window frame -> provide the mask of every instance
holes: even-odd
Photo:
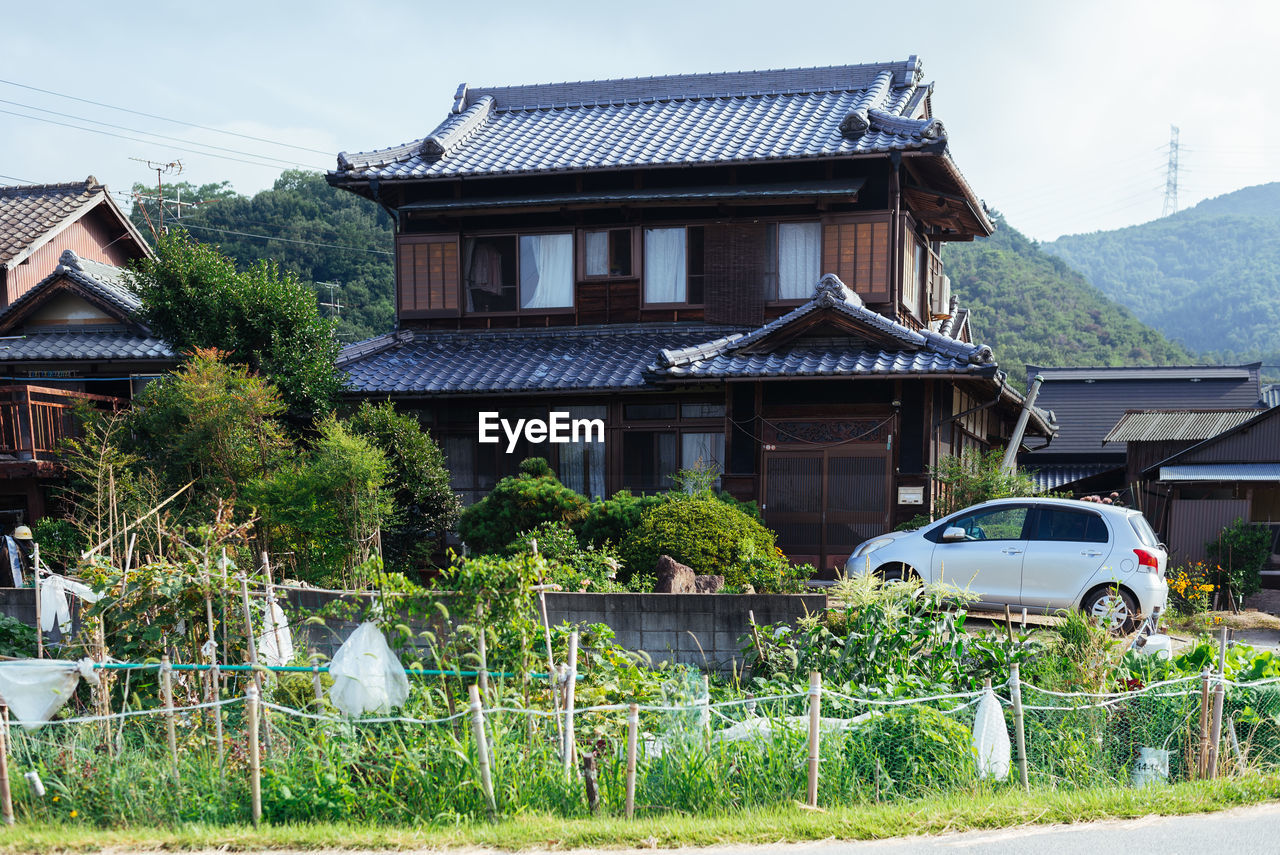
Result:
[[[823,270],[823,247],[828,221],[818,216],[818,218],[783,218],[767,220],[765,224],[774,230],[774,238],[773,256],[776,265],[780,268],[780,226],[784,224],[812,224],[818,226],[818,262],[819,278],[830,271]],[[765,271],[766,280],[764,286],[766,290],[765,303],[767,307],[793,307],[802,305],[813,298],[812,291],[806,296],[798,298],[782,298],[777,295],[780,285],[780,270]],[[816,288],[817,280],[813,284]]]
[[[640,230],[640,273],[639,277],[641,304],[641,309],[676,309],[705,308],[706,303],[705,272],[705,231],[706,221],[693,223],[661,224],[646,224]],[[666,229],[684,229],[685,235],[685,302],[651,302],[647,299],[646,274],[644,255],[646,248],[644,232],[650,230],[663,230]],[[702,299],[696,303],[688,301],[690,280],[695,275],[690,272],[691,255],[690,248],[689,229],[703,229],[701,240],[702,252],[702,273],[696,274],[701,281]]]
[[[642,241],[639,227],[628,225],[621,226],[581,227],[577,229],[575,252],[577,259],[577,280],[583,282],[601,282],[642,280]],[[586,236],[588,232],[609,232],[628,231],[631,247],[631,272],[625,275],[605,274],[587,274],[586,257]]]
[[[464,297],[462,285],[462,237],[459,232],[448,233],[414,233],[397,235],[395,242],[395,310],[398,318],[415,319],[460,317],[463,313]],[[408,284],[402,275],[403,261],[403,247],[432,244],[453,245],[456,263],[456,276],[452,286],[455,304],[454,308],[424,309],[403,309],[405,297],[404,290]],[[416,290],[416,279],[413,285]]]
[[[575,264],[579,249],[578,230],[571,228],[537,228],[533,229],[482,229],[463,231],[458,234],[458,263],[459,315],[471,317],[506,317],[538,315],[567,315],[576,313],[578,300],[577,287],[578,280],[576,267],[572,281],[572,304],[564,307],[546,307],[531,309],[520,309],[519,276],[519,238],[552,235],[569,235],[572,242],[571,251],[571,265]],[[470,239],[482,239],[512,237],[516,244],[516,298],[517,308],[513,310],[489,311],[467,310],[464,256],[466,241]]]

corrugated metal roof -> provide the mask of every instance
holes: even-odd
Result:
[[[1206,464],[1162,466],[1158,469],[1160,481],[1280,481],[1280,463],[1236,463],[1234,464]]]
[[[1262,387],[1262,402],[1265,407],[1272,408],[1280,406],[1280,384],[1273,384]]]
[[[1102,442],[1201,441],[1217,435],[1259,414],[1259,408],[1218,411],[1170,410],[1128,411],[1104,438]]]
[[[86,180],[66,183],[15,186],[0,186],[0,265],[11,268],[44,242],[51,233],[60,230],[62,226],[105,198],[107,189],[90,175]]]
[[[1059,465],[1046,465],[1024,468],[1024,472],[1034,481],[1038,492],[1054,491],[1067,484],[1086,478],[1094,476],[1115,468],[1109,464],[1063,464]]]
[[[166,343],[156,338],[124,331],[73,331],[65,330],[44,332],[0,343],[0,363],[24,361],[71,360],[100,360],[104,359],[127,360],[174,359],[175,355]]]
[[[447,395],[479,392],[606,391],[646,386],[643,370],[663,348],[683,347],[731,332],[733,328],[708,326],[622,325],[607,327],[548,328],[444,333],[403,331],[345,347],[337,365],[347,372],[352,389],[358,393]]]
[[[641,166],[668,166],[844,156],[922,148],[946,142],[942,123],[925,115],[919,62],[913,57],[907,62],[703,75],[691,75],[469,90],[461,86],[451,115],[422,140],[372,152],[339,155],[335,178],[417,179]]]

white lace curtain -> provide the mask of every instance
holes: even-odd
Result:
[[[521,307],[527,309],[565,307],[573,307],[573,265],[572,236],[568,234],[520,236],[520,285]]]
[[[778,300],[807,299],[812,295],[820,275],[821,227],[820,223],[784,223],[779,225],[778,236],[779,267]]]
[[[603,276],[610,274],[609,243],[609,231],[588,231],[584,233],[585,274],[589,276]]]
[[[559,476],[562,483],[590,498],[605,496],[605,442],[576,441],[561,445],[559,454],[560,466]],[[606,419],[607,411],[606,406],[578,406],[566,408],[571,419]],[[595,437],[588,432],[584,435]]]
[[[645,229],[644,263],[644,299],[646,303],[682,303],[686,301],[686,233],[684,228]]]

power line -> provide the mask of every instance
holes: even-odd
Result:
[[[104,135],[133,142],[154,145],[155,141],[141,139],[94,128],[90,128],[36,116],[32,116],[7,110],[0,109],[0,113],[27,119]],[[274,170],[281,169],[278,165],[249,160],[192,149],[171,145],[170,147],[176,150],[198,155],[223,159]]]
[[[191,228],[225,234],[296,244],[340,249],[392,256],[394,252],[347,245],[335,244],[280,237],[276,236],[251,233],[192,224],[184,221],[182,228]]]
[[[318,150],[250,135],[225,130],[190,122],[112,105],[96,101],[23,84],[12,81],[0,79],[0,83],[80,102],[172,123],[278,146],[285,147],[332,157],[332,152]]]
[[[25,184],[36,184],[37,182],[26,179],[5,175],[0,175],[0,179],[10,180]]]
[[[295,161],[282,159],[229,148],[160,134],[139,129],[96,120],[81,116],[50,110],[19,102],[0,99],[0,103],[48,114],[106,127],[145,135],[168,141],[190,144],[225,152],[267,160],[274,161],[287,166],[305,166]]]

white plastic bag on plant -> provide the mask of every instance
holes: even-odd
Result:
[[[367,712],[386,713],[393,707],[402,705],[408,697],[409,685],[402,666],[375,624],[367,622],[359,626],[333,656],[330,666],[330,673],[334,681],[329,693],[331,702],[347,716],[358,716]]]
[[[1010,741],[1001,705],[991,688],[986,688],[976,708],[972,737],[980,778],[1006,779],[1010,773],[1011,757]]]
[[[0,696],[25,729],[36,729],[62,707],[74,692],[85,670],[81,663],[64,660],[17,660],[0,663]],[[93,674],[90,663],[88,673]]]
[[[285,666],[292,660],[295,650],[287,619],[275,597],[271,595],[266,602],[262,631],[258,641],[258,652],[260,659],[270,666]]]
[[[1131,775],[1131,785],[1138,788],[1157,783],[1168,783],[1169,775],[1170,751],[1163,749],[1147,747],[1139,747],[1139,754]]]

